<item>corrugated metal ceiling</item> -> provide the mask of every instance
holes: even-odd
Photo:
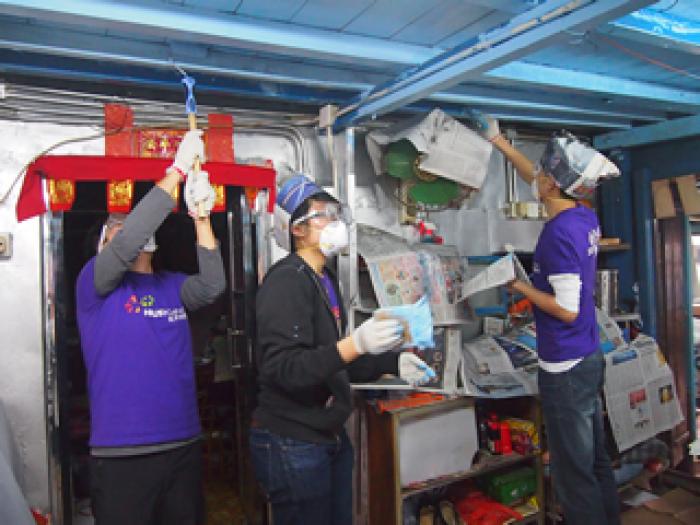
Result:
[[[505,58],[473,68],[466,60],[464,70],[430,90],[430,74],[426,88],[407,95],[408,110],[423,110],[437,104],[460,116],[466,107],[478,108],[516,122],[592,127],[600,130],[625,128],[700,113],[700,0],[630,1],[605,11],[606,0],[359,0],[351,2],[324,0],[158,0],[151,1],[69,0],[59,2],[17,0],[0,2],[0,75],[10,83],[37,83],[60,89],[64,83],[105,94],[172,92],[172,98],[182,94],[172,62],[180,64],[198,80],[197,93],[220,106],[238,104],[241,99],[269,107],[293,104],[297,111],[312,113],[324,102],[347,106],[363,104],[363,96],[381,84],[393,91],[392,79],[455,47],[486,42],[497,28],[548,25],[543,14],[560,8],[586,14],[577,23],[543,37],[535,31],[514,42]],[[361,113],[350,113],[349,122],[362,121]],[[379,104],[379,114],[396,106]],[[12,103],[9,97],[0,103],[0,110]]]

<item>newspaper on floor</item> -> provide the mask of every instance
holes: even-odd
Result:
[[[509,253],[490,265],[463,284],[462,289],[456,301],[460,301],[469,297],[479,292],[507,284],[515,279],[523,281],[530,285],[529,278],[517,257],[514,253]]]
[[[518,339],[518,330],[503,336],[496,337],[488,336],[482,336],[463,344],[461,376],[465,394],[480,397],[512,397],[526,395],[533,395],[537,393],[537,355],[531,348]]]
[[[672,372],[654,339],[645,335],[640,335],[627,346],[621,347],[607,354],[604,390],[607,409],[613,435],[620,451],[626,450],[633,446],[675,426],[683,419]]]

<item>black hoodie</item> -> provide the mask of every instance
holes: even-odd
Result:
[[[253,416],[256,424],[281,436],[313,442],[333,443],[353,408],[350,382],[365,382],[375,380],[384,373],[398,374],[398,352],[389,352],[378,356],[364,355],[349,364],[344,363],[335,345],[345,332],[347,318],[342,303],[336,276],[326,267],[340,302],[341,326],[337,326],[326,292],[312,268],[299,255],[291,254],[272,266],[268,272],[257,294],[256,303],[257,342],[256,355],[259,377],[258,405]]]

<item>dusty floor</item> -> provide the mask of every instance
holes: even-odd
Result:
[[[205,482],[205,494],[207,509],[207,525],[240,525],[243,521],[243,512],[236,492],[232,483],[224,480],[213,480]]]

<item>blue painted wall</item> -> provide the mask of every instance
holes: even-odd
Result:
[[[660,143],[624,151],[620,154],[622,177],[603,183],[598,195],[599,209],[603,233],[607,237],[619,237],[633,246],[629,252],[613,252],[599,256],[599,267],[616,268],[620,271],[620,304],[625,306],[634,300],[633,284],[639,282],[640,306],[646,332],[656,336],[655,303],[655,275],[653,265],[653,209],[650,182],[654,180],[685,175],[692,173],[700,173],[700,137]]]
[[[632,287],[635,282],[639,283],[640,308],[645,332],[657,338],[656,301],[656,277],[653,252],[653,208],[650,181],[696,173],[700,173],[700,136],[689,139],[667,142],[636,148],[622,153],[622,176],[617,180],[606,182],[599,191],[599,209],[604,236],[620,237],[627,242],[631,240],[632,247],[631,251],[613,253],[599,257],[599,266],[617,268],[620,275],[620,296],[622,304],[635,298]],[[689,329],[687,335],[688,408],[691,414],[695,413],[695,376],[692,315],[689,309],[688,316]],[[685,269],[686,279],[690,283],[691,267],[690,249],[687,249]],[[697,438],[697,429],[690,424],[691,440]],[[692,299],[692,292],[689,286],[686,298],[689,303]]]

